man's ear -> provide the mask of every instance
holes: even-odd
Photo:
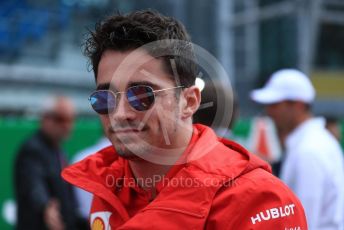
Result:
[[[201,93],[198,87],[196,86],[192,86],[188,88],[185,88],[182,92],[183,100],[181,114],[183,119],[189,118],[193,116],[193,115],[198,109],[200,105],[201,101]]]

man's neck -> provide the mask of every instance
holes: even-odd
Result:
[[[312,118],[312,114],[310,113],[306,113],[301,116],[297,117],[297,118],[294,123],[289,132],[289,134],[291,133],[298,127],[303,123],[311,118]]]
[[[48,132],[43,129],[40,129],[39,131],[41,136],[43,137],[46,143],[50,146],[54,148],[59,148],[60,144],[57,140],[55,140],[51,135],[50,136]]]
[[[138,184],[140,186],[145,190],[149,190],[153,188],[163,177],[169,171],[172,166],[173,165],[160,165],[150,162],[143,160],[130,160],[129,163],[131,169],[134,176],[135,177]]]

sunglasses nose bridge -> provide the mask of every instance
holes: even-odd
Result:
[[[131,114],[133,114],[133,110],[130,105],[125,95],[125,92],[119,92],[121,93],[116,93],[116,107],[112,113],[111,113],[115,118],[119,118],[120,119],[125,118],[132,117]]]

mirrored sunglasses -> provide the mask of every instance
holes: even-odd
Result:
[[[155,94],[159,92],[172,89],[183,88],[183,86],[179,86],[168,88],[163,89],[155,90],[150,86],[138,85],[127,88],[125,92],[114,92],[110,90],[98,90],[92,93],[89,98],[90,103],[92,107],[97,113],[102,114],[108,114],[112,112],[116,109],[117,103],[118,102],[117,97],[120,94],[125,94],[128,102],[131,107],[138,111],[145,111],[151,108],[155,101]]]

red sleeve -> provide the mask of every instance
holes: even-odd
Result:
[[[265,176],[269,174],[260,169],[257,175],[247,175],[236,180],[229,186],[222,187],[215,197],[208,218],[206,229],[221,229],[225,226],[226,229],[244,229],[265,230],[267,229],[280,230],[290,229],[307,230],[306,217],[302,206],[300,202],[287,186],[283,184],[280,180],[272,176]],[[263,178],[258,174],[266,174]]]

